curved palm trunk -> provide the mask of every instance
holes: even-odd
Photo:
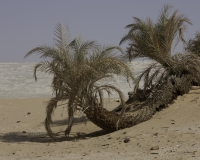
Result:
[[[160,111],[162,108],[166,108],[170,102],[171,103],[178,95],[188,92],[191,85],[191,82],[186,80],[182,78],[177,78],[173,79],[169,79],[164,83],[153,90],[149,96],[143,103],[136,106],[136,104],[132,103],[128,104],[128,111],[126,111],[124,115],[119,122],[118,127],[118,129],[122,129],[134,126],[135,125],[148,120],[152,118],[156,111]],[[116,125],[117,122],[119,118],[120,107],[117,107],[117,108],[116,112],[106,110],[105,108],[99,107],[89,107],[88,109],[84,111],[89,120],[104,130],[113,131],[117,130]],[[183,84],[188,87],[183,90]]]
[[[104,130],[113,131],[117,130],[117,129],[116,125],[119,118],[119,114],[115,113],[116,112],[109,111],[104,108],[100,107],[90,107],[84,112],[89,120]],[[149,107],[150,106],[146,106],[135,112],[129,112],[125,113],[123,117],[120,120],[118,125],[118,129],[122,129],[134,126],[135,125],[148,120],[153,116],[154,112],[153,108]]]
[[[125,113],[118,123],[118,127],[117,128],[117,123],[120,117],[120,112],[121,114],[122,107],[118,107],[112,111],[109,111],[102,107],[99,107],[91,106],[84,111],[89,120],[104,130],[111,131],[117,131],[115,130],[131,127],[140,123],[148,120],[152,118],[156,111],[160,111],[163,108],[167,107],[169,103],[170,103],[179,95],[185,94],[185,93],[189,92],[192,82],[190,76],[184,76],[182,77],[172,77],[167,80],[160,85],[153,89],[153,90],[145,101],[138,103],[134,98],[130,97],[126,104],[127,105]],[[50,127],[50,123],[52,122],[50,114],[56,106],[58,99],[52,99],[49,103],[49,104],[47,108],[47,113],[49,113],[45,121],[45,125],[47,132],[50,136],[52,139],[56,140],[55,136],[52,132]],[[73,123],[73,117],[70,118],[72,118],[67,129],[65,133],[70,129]],[[69,114],[70,115],[71,111]]]

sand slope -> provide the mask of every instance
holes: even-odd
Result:
[[[93,159],[97,160],[106,159],[125,159],[150,160],[154,159],[171,160],[193,160],[200,159],[200,87],[194,87],[189,93],[179,97],[168,108],[156,113],[152,119],[139,125],[112,133],[106,133],[83,117],[82,119],[78,118],[77,119],[69,138],[64,137],[63,132],[67,126],[67,121],[65,117],[67,117],[66,109],[61,106],[57,108],[54,118],[55,124],[53,128],[53,131],[58,133],[58,142],[54,143],[46,134],[43,123],[45,116],[45,102],[49,99],[41,98],[19,99],[0,99],[0,106],[0,160],[9,159],[46,159],[50,160],[57,159],[78,159]],[[112,99],[106,103],[109,109],[119,104]],[[129,143],[124,143],[124,138],[130,138]],[[153,147],[157,150],[149,150]]]

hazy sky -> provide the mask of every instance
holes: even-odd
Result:
[[[185,35],[186,39],[192,38],[196,31],[200,30],[200,12],[199,8],[200,4],[200,0],[126,0],[0,0],[0,62],[25,62],[36,61],[40,60],[37,56],[33,56],[23,59],[24,55],[29,51],[35,47],[42,44],[53,45],[53,35],[56,24],[61,23],[68,26],[71,38],[74,38],[80,34],[85,40],[95,40],[102,44],[118,45],[120,40],[128,31],[123,28],[127,25],[133,22],[131,17],[135,16],[144,19],[150,16],[154,21],[157,17],[164,4],[169,4],[174,6],[174,9],[178,9],[181,13],[188,17],[193,23],[193,25],[187,27],[187,32]]]

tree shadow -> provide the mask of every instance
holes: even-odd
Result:
[[[87,134],[87,137],[92,137],[90,138],[94,137],[98,137],[112,133],[114,131],[110,131],[100,130],[98,131],[97,131]]]
[[[0,140],[1,142],[10,143],[19,143],[28,142],[45,143],[50,143],[54,142],[47,134],[46,132],[29,132],[25,133],[19,132],[10,132],[8,133],[3,133],[5,134],[0,133]],[[59,132],[55,134],[57,139],[56,138],[56,142],[70,141],[74,141],[90,139],[90,138],[102,136],[110,133],[110,132],[102,130],[98,130],[100,131],[97,131],[87,134],[80,132],[74,133],[76,132],[71,132],[69,137],[66,137],[64,134],[64,132]]]
[[[20,142],[35,142],[48,143],[53,141],[48,137],[46,132],[34,132],[28,133],[30,132],[25,133],[19,132],[8,132],[10,133],[0,134],[0,141],[5,142],[11,143]]]

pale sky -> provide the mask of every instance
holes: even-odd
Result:
[[[125,0],[0,0],[0,62],[30,62],[39,61],[38,56],[33,56],[23,59],[23,58],[27,52],[41,44],[53,45],[54,30],[56,24],[61,23],[68,26],[72,39],[79,35],[85,40],[95,40],[102,45],[107,44],[114,45],[118,45],[122,37],[126,34],[128,30],[124,29],[125,26],[133,22],[132,17],[134,16],[143,19],[149,17],[154,20],[158,17],[159,11],[163,8],[164,4],[168,4],[174,6],[174,9],[177,9],[191,20],[193,24],[192,26],[187,25],[187,32],[185,35],[186,40],[193,37],[196,31],[200,31],[200,0]],[[183,50],[180,46],[177,50]],[[121,47],[127,46],[125,45]]]

